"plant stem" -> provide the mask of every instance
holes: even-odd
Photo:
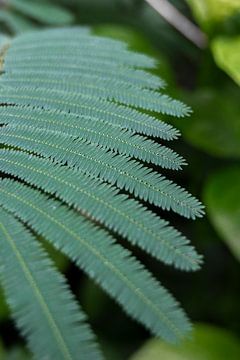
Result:
[[[144,0],[152,7],[169,23],[173,26],[180,32],[188,39],[200,48],[205,48],[207,43],[207,38],[205,34],[193,23],[186,17],[175,7],[167,0]]]

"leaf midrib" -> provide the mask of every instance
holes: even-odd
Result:
[[[179,338],[181,338],[181,333],[178,328],[174,325],[172,323],[166,316],[166,315],[157,308],[144,294],[129,281],[127,277],[123,274],[114,266],[109,262],[109,260],[99,253],[99,251],[92,246],[88,244],[86,240],[80,237],[73,231],[48,214],[43,211],[39,208],[35,206],[35,205],[15,194],[12,194],[2,189],[0,191],[5,192],[9,196],[14,197],[21,202],[34,209],[38,212],[42,214],[53,222],[57,224],[59,227],[63,229],[77,240],[79,241],[93,253],[108,267],[125,283],[126,283],[129,288],[138,296],[142,299],[143,303],[148,304],[149,307],[153,309],[153,310],[158,316],[173,332]]]
[[[79,187],[51,174],[51,173],[18,163],[13,161],[0,158],[2,160],[6,162],[14,164],[18,166],[20,166],[26,169],[30,169],[37,173],[39,173],[48,177],[50,177],[57,181],[66,185],[82,193],[98,202],[103,204],[110,209],[115,212],[119,214],[130,222],[136,225],[140,228],[147,233],[151,234],[152,237],[158,241],[159,241],[159,239],[154,232],[149,229],[141,223],[130,217],[125,213],[98,197],[97,197],[83,189],[79,188]],[[198,265],[196,261],[185,255],[179,250],[181,249],[175,249],[173,250],[190,263],[194,265],[194,266]],[[61,193],[60,195],[58,190],[58,196],[60,199],[62,198]],[[36,185],[40,188],[45,188],[41,185]],[[79,205],[74,205],[79,209],[80,209]],[[66,199],[62,201],[69,203]],[[91,215],[94,219],[96,217],[92,215]],[[169,248],[173,248],[169,245],[168,246]],[[32,181],[29,182],[32,183]],[[105,220],[104,223],[106,222]]]
[[[25,261],[15,245],[14,241],[4,225],[4,224],[0,223],[0,227],[1,226],[16,257],[19,263],[28,282],[29,282],[34,294],[42,309],[45,315],[50,327],[52,330],[54,337],[59,345],[60,350],[63,355],[64,359],[68,360],[72,360],[73,358],[62,335],[60,330],[57,325],[46,302],[31,273]]]

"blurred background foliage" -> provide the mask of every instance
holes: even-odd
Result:
[[[236,360],[239,356],[240,345],[237,338],[233,335],[226,331],[212,326],[200,324],[196,324],[193,335],[195,340],[187,340],[178,345],[169,345],[156,340],[149,340],[130,360],[157,360],[161,359],[182,360],[225,360],[226,358],[229,360]]]
[[[185,221],[174,215],[168,214],[178,228],[191,238],[198,250],[204,255],[205,261],[203,269],[195,274],[179,273],[144,256],[141,251],[134,252],[157,276],[161,273],[164,282],[181,301],[195,324],[192,338],[177,346],[171,346],[156,340],[149,340],[149,334],[134,322],[129,320],[109,298],[77,269],[52,249],[48,249],[60,270],[65,273],[73,290],[88,314],[91,322],[98,335],[107,358],[111,360],[129,359],[134,360],[226,360],[240,359],[240,310],[240,147],[240,0],[172,0],[171,3],[183,14],[198,25],[207,36],[208,40],[206,46],[200,49],[188,41],[143,0],[0,0],[0,43],[4,41],[3,34],[13,35],[36,28],[52,26],[91,25],[95,34],[121,39],[127,42],[131,49],[147,53],[158,59],[158,65],[154,72],[166,80],[169,93],[191,105],[193,112],[190,118],[174,120],[169,117],[165,119],[181,130],[183,138],[172,146],[189,161],[189,166],[175,176],[177,181],[202,199],[206,207],[206,218],[193,222]],[[11,360],[18,360],[30,358],[22,346],[22,342],[8,317],[9,313],[0,291],[0,332],[2,340],[0,344],[0,359]]]

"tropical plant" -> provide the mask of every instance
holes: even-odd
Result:
[[[157,360],[161,359],[168,360],[190,360],[194,359],[203,360],[209,359],[210,360],[225,360],[227,356],[229,360],[235,360],[240,355],[240,346],[238,338],[234,334],[219,327],[197,323],[194,327],[194,336],[190,339],[186,339],[180,344],[167,344],[158,339],[151,339],[135,354],[131,358],[131,360]]]
[[[85,320],[85,316],[73,297],[62,275],[58,273],[36,237],[41,235],[71,259],[121,305],[128,314],[144,325],[155,335],[174,342],[182,338],[191,328],[186,315],[172,296],[129,251],[117,242],[117,238],[125,239],[167,264],[183,270],[197,270],[202,260],[186,238],[148,208],[148,204],[194,219],[203,215],[203,207],[196,198],[157,171],[158,167],[176,170],[181,169],[186,160],[159,142],[176,139],[180,133],[171,126],[155,118],[154,111],[179,117],[189,114],[189,108],[180,102],[172,99],[157,90],[165,85],[162,80],[142,68],[151,69],[155,66],[155,61],[147,56],[129,51],[122,42],[94,36],[85,28],[73,28],[30,32],[12,39],[4,38],[1,42],[0,110],[1,134],[0,166],[1,172],[1,235],[0,239],[1,279],[8,303],[18,327],[27,340],[30,349],[38,359],[101,359],[101,353]]]
[[[0,0],[0,23],[4,24],[7,30],[14,34],[30,30],[34,27],[39,26],[39,24],[54,25],[52,26],[66,25],[72,23],[73,19],[72,14],[66,9],[47,0],[43,0],[40,2],[37,0]]]

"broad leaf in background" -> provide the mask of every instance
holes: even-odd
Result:
[[[229,158],[240,158],[240,125],[239,116],[240,112],[239,91],[238,86],[231,86],[218,91],[212,88],[208,88],[197,90],[192,93],[187,93],[184,97],[182,93],[181,98],[189,103],[196,111],[191,115],[191,119],[182,119],[178,124],[184,137],[191,145],[200,149],[214,156]],[[175,119],[170,121],[175,124]]]
[[[207,211],[210,219],[220,235],[232,251],[232,252],[240,261],[240,167],[223,170],[213,175],[207,184],[205,190],[205,203],[207,207]]]
[[[214,40],[212,44],[212,49],[215,60],[219,67],[223,69],[228,75],[232,77],[235,82],[240,86],[240,36],[236,37],[219,37]]]
[[[167,344],[155,339],[146,343],[141,350],[136,353],[131,359],[132,360],[190,360],[235,360],[239,358],[240,354],[240,349],[239,340],[233,335],[231,333],[219,328],[208,325],[199,324],[195,326],[195,328],[192,339],[187,340],[177,346]]]
[[[229,75],[240,85],[240,38],[238,35],[240,31],[240,0],[188,0],[188,2],[193,11],[194,16],[204,30],[208,33],[212,40],[211,45],[210,46],[217,65]]]
[[[221,22],[228,18],[240,10],[240,0],[187,0],[187,1],[191,8],[196,19],[202,27],[206,30],[210,30],[214,24]]]

